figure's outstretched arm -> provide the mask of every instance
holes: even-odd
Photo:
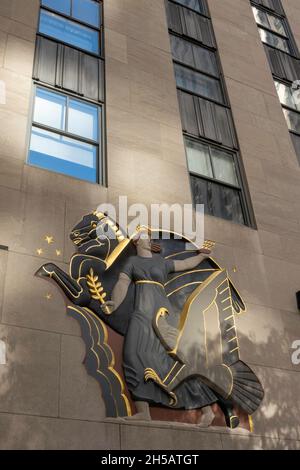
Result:
[[[205,257],[205,255],[209,255],[212,251],[205,249],[200,249],[198,254],[195,256],[188,258],[184,260],[174,260],[174,270],[175,272],[179,272],[183,271],[190,270],[198,266],[198,265]]]
[[[107,315],[108,311],[111,313],[116,310],[117,310],[124,300],[127,294],[130,283],[131,283],[131,279],[124,273],[120,273],[119,279],[118,280],[113,289],[111,297],[111,301],[106,302],[102,305],[102,309]]]

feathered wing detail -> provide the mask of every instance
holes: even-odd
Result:
[[[105,397],[106,413],[106,417],[119,417],[131,415],[131,409],[130,404],[126,395],[123,380],[114,368],[114,354],[107,342],[107,330],[105,324],[94,313],[87,309],[78,307],[68,306],[67,311],[69,315],[78,320],[81,328],[82,335],[86,348],[86,356],[84,362],[87,372],[98,381],[102,391],[103,396]]]
[[[190,376],[197,375],[209,386],[224,397],[233,401],[249,414],[253,413],[258,407],[263,399],[264,393],[261,383],[255,374],[245,363],[240,360],[237,328],[235,324],[235,315],[244,312],[246,308],[244,303],[236,288],[228,277],[227,271],[223,269],[211,258],[206,258],[194,269],[188,272],[176,273],[171,273],[165,287],[167,295],[177,316],[177,325],[168,323],[170,318],[163,312],[158,312],[153,327],[170,355],[186,365],[177,376],[173,375],[169,391],[173,391],[184,380]],[[181,240],[172,240],[169,246],[166,240],[161,240],[162,251],[166,259],[184,259],[195,255],[195,251],[184,250]]]

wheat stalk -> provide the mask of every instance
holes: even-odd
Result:
[[[96,300],[99,300],[101,304],[105,304],[106,293],[105,293],[101,283],[97,275],[95,275],[93,269],[91,268],[88,275],[86,276],[87,282],[88,287],[91,294],[91,297]]]

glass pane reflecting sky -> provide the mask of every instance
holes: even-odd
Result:
[[[79,24],[48,11],[42,9],[41,12],[40,19],[39,32],[84,50],[95,53],[99,53],[99,32]]]

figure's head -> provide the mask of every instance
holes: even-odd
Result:
[[[75,245],[79,247],[84,243],[97,238],[97,226],[100,220],[105,217],[105,215],[97,212],[93,212],[84,216],[80,222],[74,227],[70,234],[70,238]]]
[[[145,227],[138,230],[138,233],[134,236],[132,241],[136,248],[138,253],[141,251],[160,252],[160,245],[156,243],[156,244],[152,242],[151,235],[151,230]]]

